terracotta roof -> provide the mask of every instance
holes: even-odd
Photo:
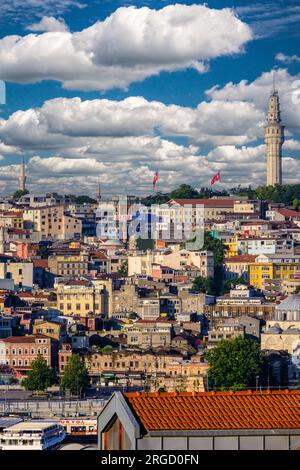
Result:
[[[34,259],[33,262],[33,266],[37,268],[37,267],[44,268],[48,268],[48,259]]]
[[[93,258],[95,258],[105,260],[109,259],[107,255],[104,252],[100,251],[91,251],[90,253],[90,257]]]
[[[6,338],[2,340],[5,343],[23,343],[35,343],[36,339],[48,339],[50,338],[44,335],[38,334],[39,335],[17,336],[11,336]]]
[[[233,262],[231,263],[238,262],[255,262],[256,257],[258,257],[255,255],[244,254],[240,255],[235,255],[224,259],[224,263],[228,263]]]
[[[17,294],[17,297],[22,298],[34,298],[33,294],[32,294],[28,292],[21,292]]]
[[[276,211],[285,217],[293,217],[300,218],[300,212],[299,212],[285,208],[276,209],[278,210]]]
[[[256,392],[246,391],[234,392],[230,391],[222,392],[198,392],[190,393],[186,392],[180,393],[176,392],[162,393],[143,393],[137,392],[124,394],[126,400],[133,412],[144,428],[149,431],[160,430],[206,430],[213,429],[217,430],[236,429],[300,429],[300,390],[287,391],[272,391]]]
[[[243,228],[245,226],[260,225],[265,224],[269,224],[270,222],[266,220],[259,219],[255,219],[257,220],[249,221],[242,223]]]
[[[234,200],[232,199],[174,199],[170,201],[174,201],[180,205],[191,204],[191,205],[202,204],[205,206],[216,207],[222,208],[223,207],[233,207],[234,205]]]

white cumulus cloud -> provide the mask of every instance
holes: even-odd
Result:
[[[49,16],[44,16],[38,23],[34,23],[26,27],[27,30],[33,32],[63,32],[68,31],[68,27],[63,19],[58,19],[52,16],[48,17]]]
[[[243,52],[245,44],[252,39],[251,29],[237,17],[231,9],[212,9],[204,5],[184,5],[177,4],[167,6],[159,10],[153,10],[149,8],[123,7],[118,9],[103,21],[98,21],[93,25],[79,32],[72,33],[64,30],[49,32],[49,18],[47,32],[40,34],[29,34],[25,36],[9,36],[0,40],[0,61],[1,65],[0,78],[7,81],[22,83],[35,83],[42,80],[49,79],[60,81],[65,88],[85,90],[105,90],[116,87],[125,88],[131,83],[158,74],[162,71],[172,71],[193,68],[200,72],[206,71],[206,61],[214,58]]]

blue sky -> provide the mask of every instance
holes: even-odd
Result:
[[[115,16],[119,7],[127,14],[131,7],[159,10],[175,3],[171,1],[127,1],[97,0],[91,1],[69,0],[3,0],[0,8],[0,77],[6,81],[7,103],[0,107],[0,151],[1,158],[0,193],[16,187],[17,166],[21,154],[25,154],[28,168],[30,189],[35,192],[43,192],[40,188],[93,193],[97,178],[101,180],[104,191],[151,192],[151,176],[155,170],[160,171],[160,189],[167,189],[187,181],[197,187],[208,185],[212,174],[220,169],[223,176],[221,185],[250,184],[254,185],[264,183],[263,117],[266,110],[273,68],[282,101],[282,116],[287,126],[284,170],[286,182],[295,182],[300,157],[299,130],[300,118],[293,93],[299,88],[297,82],[300,76],[300,1],[210,1],[205,4],[214,17],[216,11],[231,8],[231,18],[225,14],[212,23],[213,28],[208,31],[207,58],[199,46],[191,56],[191,66],[182,60],[184,36],[169,36],[179,42],[170,46],[170,53],[175,55],[171,65],[166,58],[168,50],[153,66],[153,54],[149,60],[147,48],[151,49],[151,41],[145,43],[145,59],[141,50],[134,50],[134,41],[125,49],[126,63],[116,49],[128,38],[118,37],[118,29],[111,26],[94,39],[88,28]],[[36,44],[32,38],[53,35],[51,47],[65,48],[59,35],[69,34],[77,42],[77,33],[84,30],[79,41],[95,41],[88,53],[100,57],[101,66],[76,82],[76,76],[82,72],[82,65],[77,63],[76,55],[82,54],[77,47],[69,69],[62,64],[49,66],[53,56],[47,61],[47,47],[37,61],[21,63],[29,50],[33,58],[45,46]],[[67,118],[62,118],[63,114],[76,116],[76,98],[80,98],[82,106],[78,108],[78,116],[82,113],[85,129],[65,130]],[[112,107],[104,131],[86,130],[87,123],[99,112],[107,116],[106,106]],[[145,99],[137,105],[146,111],[142,118],[147,121],[137,133],[135,126],[136,117],[131,115],[133,96]],[[158,42],[167,33],[158,15],[151,17],[151,32]],[[195,43],[205,40],[188,19],[186,24]],[[128,61],[142,65],[143,70],[139,78],[132,78]],[[186,15],[198,2],[185,0],[176,2],[176,15],[182,15],[179,4],[187,5]],[[66,98],[56,111],[54,105],[50,118],[48,109],[44,112],[45,103]],[[228,20],[228,29],[237,27],[237,32],[228,38],[226,27],[219,33],[218,20],[221,30]],[[53,29],[48,22],[38,26],[43,17],[52,18],[59,25]],[[163,119],[153,108],[152,102],[157,102],[162,107]],[[12,38],[17,34],[27,41],[17,46]],[[118,80],[111,76],[111,67],[117,67]],[[58,140],[52,130],[55,126],[59,127]],[[181,131],[189,118],[191,122],[186,131]],[[87,112],[91,100],[95,100],[92,111]],[[60,125],[52,122],[55,111]],[[4,42],[7,38],[14,43],[12,48]],[[203,12],[199,11],[199,29]],[[222,41],[229,44],[222,51]],[[233,17],[238,19],[242,26],[237,25]],[[178,120],[169,124],[176,114]],[[172,105],[176,105],[176,113],[172,112]],[[11,67],[11,53],[15,62]],[[256,120],[251,128],[251,117]],[[36,127],[33,133],[32,118]],[[107,72],[109,77],[102,83]],[[20,136],[23,131],[28,137]],[[107,50],[107,56],[100,49]],[[111,57],[116,56],[112,64]]]

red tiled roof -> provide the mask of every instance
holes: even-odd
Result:
[[[212,429],[216,430],[237,429],[300,429],[300,390],[287,391],[273,391],[255,392],[247,391],[233,392],[229,391],[223,392],[198,392],[190,393],[186,392],[180,393],[176,392],[162,393],[143,393],[137,392],[124,394],[126,401],[145,429],[149,431],[160,430],[207,430]]]
[[[256,220],[244,222],[242,224],[243,227],[246,226],[260,225],[265,224],[269,224],[270,222],[266,220],[256,219]]]
[[[276,209],[278,210],[276,211],[285,217],[295,217],[300,218],[300,212],[299,212],[285,208]]]
[[[46,299],[48,298],[50,294],[48,293],[41,293],[43,292],[35,294],[35,298],[37,299],[42,298],[42,299]]]
[[[34,298],[33,294],[32,294],[28,292],[21,292],[17,294],[17,297],[22,298]]]
[[[44,335],[38,334],[39,335],[21,336],[11,336],[6,338],[2,340],[5,344],[6,342],[10,343],[31,343],[35,343],[36,339],[48,339],[50,338]]]
[[[44,268],[48,268],[48,259],[34,259],[33,262],[33,266],[36,267]]]
[[[255,262],[256,257],[258,257],[255,255],[244,254],[240,255],[235,255],[224,259],[224,263],[228,263],[233,262],[231,263],[238,262]]]
[[[25,234],[29,233],[29,230],[21,229],[13,228],[9,228],[8,231],[9,233],[20,234]]]
[[[90,254],[91,257],[94,258],[105,260],[109,259],[108,258],[108,257],[104,252],[100,251],[91,251]]]
[[[205,206],[216,207],[221,207],[219,208],[226,207],[233,207],[234,205],[234,200],[232,199],[175,199],[171,200],[181,205],[189,204],[193,205],[200,204],[202,204]]]
[[[155,325],[153,324],[159,323],[172,324],[172,321],[165,320],[158,317],[156,320],[148,320],[140,319],[136,321],[133,325],[140,324],[150,324]]]

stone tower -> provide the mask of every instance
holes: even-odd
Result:
[[[281,123],[279,98],[278,91],[274,88],[269,99],[269,103],[267,123],[265,127],[265,140],[267,155],[267,186],[273,186],[276,184],[282,184],[282,147],[284,140],[284,127]]]
[[[4,228],[2,225],[0,228],[0,254],[4,254],[5,252],[5,233]]]
[[[22,162],[20,167],[19,180],[19,190],[21,191],[25,191],[26,188],[25,187],[26,180],[25,169],[24,157],[22,157]]]

